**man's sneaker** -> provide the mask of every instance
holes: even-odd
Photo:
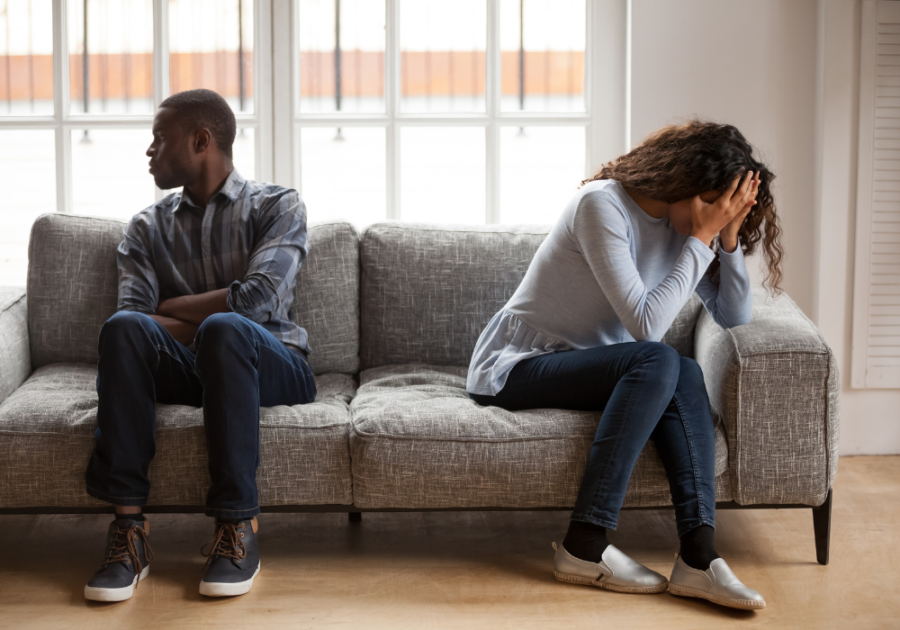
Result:
[[[213,597],[234,596],[246,593],[251,589],[255,577],[260,569],[260,561],[257,537],[258,523],[254,516],[250,519],[241,519],[236,522],[216,520],[215,537],[200,551],[203,555],[208,556],[204,576],[200,584],[200,594]]]
[[[152,551],[148,542],[149,522],[134,520],[123,516],[113,521],[109,527],[106,555],[102,566],[86,585],[84,591],[85,600],[112,602],[122,601],[130,598],[139,581],[144,579],[149,573],[149,563],[152,558]]]

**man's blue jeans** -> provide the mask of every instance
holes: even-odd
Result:
[[[715,436],[709,401],[701,369],[694,359],[680,357],[673,348],[659,342],[633,342],[552,354],[524,360],[513,368],[503,389],[495,396],[471,395],[481,405],[495,405],[512,411],[535,408],[555,408],[602,412],[574,510],[572,519],[615,529],[634,464],[649,438],[654,441],[667,474],[674,505],[679,536],[701,525],[715,526]]]
[[[205,511],[208,516],[231,519],[248,518],[260,513],[255,473],[259,464],[259,408],[280,405],[297,405],[314,401],[316,393],[314,378],[305,355],[287,347],[259,325],[235,313],[218,313],[205,320],[195,336],[196,354],[175,340],[160,323],[141,313],[119,311],[106,322],[100,331],[97,387],[99,399],[95,448],[86,471],[87,493],[94,497],[121,506],[142,506],[147,502],[150,486],[147,469],[155,453],[155,402],[203,407],[211,481]]]

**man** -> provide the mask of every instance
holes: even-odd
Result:
[[[147,151],[151,172],[159,189],[184,188],[134,216],[116,253],[119,273],[118,310],[100,330],[97,388],[99,396],[97,442],[86,472],[87,493],[115,505],[116,518],[110,526],[105,561],[84,589],[87,600],[118,601],[130,598],[137,583],[147,575],[152,554],[148,542],[148,525],[141,511],[149,492],[148,468],[154,453],[155,402],[203,406],[211,482],[204,512],[216,520],[199,593],[210,596],[232,596],[248,592],[259,569],[256,471],[259,461],[259,406],[306,404],[315,400],[316,388],[308,360],[307,331],[293,323],[289,314],[297,271],[308,253],[305,207],[295,190],[245,180],[232,166],[232,146],[236,131],[235,116],[223,98],[210,90],[190,90],[163,100],[153,122],[153,141]]]

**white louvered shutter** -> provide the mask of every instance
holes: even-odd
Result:
[[[900,1],[865,0],[863,4],[860,68],[860,114],[858,185],[851,386],[858,388],[900,388]]]

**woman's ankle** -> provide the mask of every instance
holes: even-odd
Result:
[[[604,551],[609,545],[606,528],[591,523],[572,520],[563,542],[564,547],[568,553],[579,559],[591,562],[600,562]]]
[[[714,527],[707,525],[702,525],[690,530],[680,537],[681,544],[680,553],[682,559],[689,567],[703,571],[708,569],[712,561],[720,557],[715,550],[714,535]]]

